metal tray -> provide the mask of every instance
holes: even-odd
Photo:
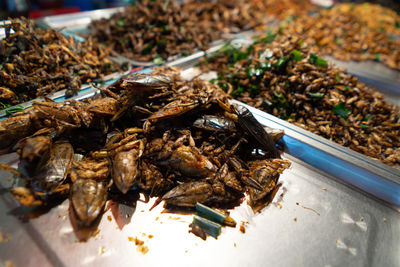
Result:
[[[399,266],[400,262],[400,189],[400,172],[395,169],[308,132],[256,109],[248,107],[263,125],[284,129],[285,135],[282,140],[286,147],[283,157],[292,161],[292,167],[280,176],[281,185],[272,203],[261,212],[256,214],[244,203],[232,211],[230,215],[240,223],[245,222],[246,234],[241,233],[238,228],[224,228],[217,241],[210,237],[205,241],[188,233],[188,225],[192,219],[191,215],[162,213],[161,205],[149,211],[155,200],[151,199],[148,204],[138,200],[133,207],[108,203],[110,209],[105,212],[98,226],[99,232],[86,242],[79,242],[68,217],[68,200],[42,214],[37,210],[22,207],[7,193],[12,181],[11,175],[0,171],[0,230],[4,238],[0,245],[0,261],[4,264],[8,261],[18,266],[99,266],[122,265],[157,266],[312,266]],[[149,250],[147,254],[141,254],[134,242],[129,242],[129,237],[141,239]],[[16,154],[0,155],[0,163],[16,164]]]

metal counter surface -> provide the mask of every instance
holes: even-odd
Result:
[[[0,245],[0,260],[4,265],[7,261],[19,266],[108,266],[112,265],[163,266],[352,266],[400,266],[400,218],[399,207],[384,202],[346,183],[339,177],[335,177],[322,171],[323,166],[312,166],[286,152],[282,156],[292,162],[292,167],[280,176],[281,185],[272,203],[260,213],[254,214],[245,202],[232,211],[231,215],[238,223],[236,228],[225,227],[217,240],[209,236],[205,241],[187,232],[193,216],[161,212],[163,208],[161,204],[149,212],[155,198],[146,203],[139,200],[131,207],[109,201],[105,212],[98,226],[98,231],[86,242],[79,242],[77,236],[83,234],[73,228],[68,215],[69,199],[43,214],[37,209],[21,207],[7,191],[13,182],[10,173],[0,172],[0,229],[3,239]],[[129,237],[141,239],[149,250],[147,254],[140,252],[134,242],[129,241]],[[15,164],[17,160],[16,153],[0,156],[0,163]],[[241,233],[238,226],[245,221],[246,234]],[[329,158],[322,157],[320,163],[327,165],[331,163]],[[291,151],[289,146],[286,151]]]
[[[241,233],[238,228],[224,228],[217,241],[209,236],[206,241],[188,233],[188,225],[193,216],[163,213],[161,205],[150,212],[149,207],[153,204],[154,198],[149,203],[137,202],[135,208],[124,206],[105,212],[99,225],[100,232],[86,242],[78,242],[68,217],[68,199],[47,213],[35,218],[22,220],[27,209],[20,207],[4,188],[8,186],[4,179],[6,175],[2,172],[0,204],[0,231],[8,235],[10,241],[0,243],[0,259],[3,264],[8,261],[18,266],[133,266],[317,266],[398,266],[400,262],[400,242],[400,215],[398,211],[383,203],[339,182],[332,177],[305,163],[289,155],[283,155],[294,164],[280,178],[281,186],[273,202],[259,214],[253,214],[252,210],[244,203],[232,211],[231,216],[239,222],[246,221],[246,234]],[[149,250],[145,255],[137,251],[136,243],[128,241],[128,237],[138,237]],[[127,220],[126,214],[132,215]],[[1,162],[8,160],[2,157]]]

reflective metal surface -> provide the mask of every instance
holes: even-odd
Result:
[[[400,215],[398,210],[343,183],[297,158],[284,153],[284,158],[291,159],[293,166],[280,177],[281,186],[273,202],[260,213],[256,214],[244,203],[232,211],[231,216],[240,224],[245,221],[246,233],[239,232],[239,228],[224,228],[217,241],[210,237],[205,241],[187,232],[193,216],[163,213],[161,205],[149,212],[154,199],[147,203],[139,201],[132,207],[107,204],[111,208],[105,212],[98,227],[99,232],[86,242],[79,242],[68,217],[69,200],[67,200],[42,215],[27,212],[31,209],[20,207],[4,188],[10,187],[9,174],[1,173],[0,216],[0,231],[8,236],[9,241],[0,243],[0,260],[3,264],[7,261],[19,266],[160,266],[399,266],[400,262]],[[148,252],[144,255],[133,242],[128,239],[132,237],[145,241],[141,248],[148,247]],[[0,162],[10,162],[11,156],[2,156]]]

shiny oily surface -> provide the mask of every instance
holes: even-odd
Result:
[[[398,266],[400,262],[400,242],[400,217],[399,208],[392,207],[347,185],[294,157],[284,153],[283,158],[292,161],[292,167],[281,175],[279,180],[282,184],[272,203],[260,213],[256,214],[244,203],[233,210],[230,215],[239,223],[235,228],[225,227],[217,240],[210,237],[205,241],[187,232],[193,216],[170,213],[162,213],[162,204],[149,211],[155,200],[151,199],[149,203],[138,201],[135,207],[117,206],[110,201],[106,204],[109,208],[102,217],[98,227],[99,231],[86,242],[79,242],[68,217],[69,200],[67,200],[40,216],[28,219],[29,208],[21,207],[5,189],[11,185],[10,174],[0,171],[1,192],[0,197],[0,230],[2,234],[0,245],[0,264],[12,263],[16,266],[97,266],[124,265],[153,266],[227,266],[321,266]],[[17,156],[10,154],[0,157],[0,163],[17,162]],[[238,228],[244,223],[245,235]]]

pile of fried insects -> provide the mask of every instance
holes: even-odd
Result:
[[[275,143],[284,133],[263,127],[246,108],[229,103],[227,95],[217,86],[198,78],[188,81],[182,79],[178,70],[171,68],[158,68],[151,74],[135,74],[122,78],[93,98],[81,101],[69,101],[62,103],[47,101],[34,103],[33,107],[0,122],[0,148],[16,148],[20,158],[18,170],[6,165],[1,165],[2,169],[12,171],[23,178],[25,186],[12,188],[11,193],[21,204],[29,206],[45,205],[57,199],[69,197],[71,209],[81,227],[90,226],[102,213],[110,194],[128,195],[139,191],[150,197],[159,197],[169,207],[191,209],[202,204],[212,207],[227,208],[239,205],[247,194],[248,204],[257,212],[266,205],[272,193],[276,192],[279,175],[290,166],[290,162],[281,158]],[[218,216],[205,212],[207,217]],[[204,213],[205,208],[200,206],[200,212]]]
[[[78,92],[82,84],[92,82],[99,79],[103,79],[103,75],[118,71],[122,67],[107,58],[108,50],[98,44],[88,41],[81,43],[66,37],[54,29],[42,29],[37,26],[34,21],[24,18],[19,19],[11,19],[10,24],[2,25],[5,31],[5,38],[0,41],[0,109],[9,107],[38,97],[45,96],[60,90],[66,89],[66,96],[70,96]]]
[[[330,64],[325,60],[312,52],[312,46],[298,36],[282,34],[278,32],[257,37],[252,45],[244,47],[237,46],[232,43],[228,43],[216,54],[204,59],[200,66],[204,72],[217,71],[217,79],[211,81],[219,86],[230,95],[238,100],[279,117],[307,130],[387,164],[398,168],[400,163],[400,111],[398,107],[386,101],[382,94],[368,87],[346,71]]]

